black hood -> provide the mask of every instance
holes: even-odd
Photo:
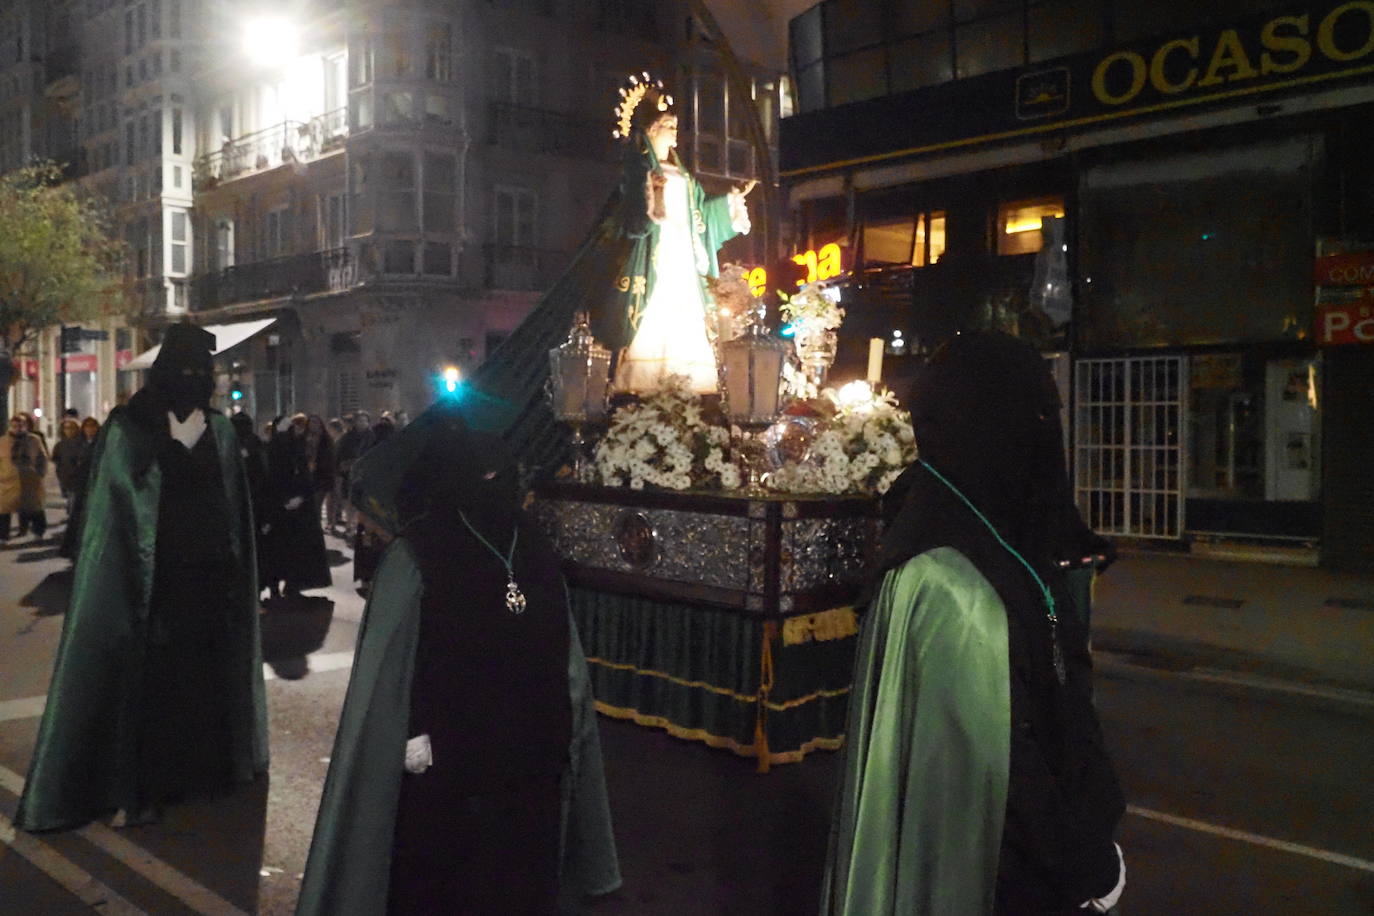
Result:
[[[214,389],[213,354],[216,337],[203,329],[190,324],[173,324],[167,328],[157,357],[149,372],[148,388],[155,390],[162,402],[182,421],[196,408],[208,409]]]
[[[942,485],[921,462],[925,462],[955,486],[996,528],[1001,536],[1041,567],[1074,553],[1086,531],[1073,504],[1065,466],[1059,393],[1045,360],[1031,345],[1002,333],[964,332],[938,348],[920,374],[911,392],[910,407],[920,459],[893,486],[881,567],[889,569],[930,547],[946,542],[940,531],[952,520],[940,517],[952,510],[961,523],[974,516],[957,500],[949,504]]]

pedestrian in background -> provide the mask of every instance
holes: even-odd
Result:
[[[387,542],[386,533],[380,530],[360,512],[355,533],[353,580],[359,583],[358,592],[366,596]],[[367,451],[389,441],[396,430],[392,416],[389,411],[383,411],[371,433]]]
[[[30,420],[26,420],[27,415],[20,413],[11,418],[7,431],[0,439],[0,540],[8,540],[11,515],[17,515],[18,533],[22,537],[31,530],[36,538],[42,538],[46,531],[46,518],[43,506],[47,458],[46,451],[39,437],[31,431]]]
[[[266,453],[263,442],[256,434],[251,416],[242,411],[230,417],[237,439],[254,516],[254,537],[257,559],[257,572],[259,584],[268,581],[270,571],[267,566],[268,550],[266,542],[270,534],[271,524],[267,517],[269,508],[269,489]]]
[[[892,487],[903,501],[883,536],[877,592],[865,610],[857,647],[840,796],[834,815],[821,912],[849,916],[984,914],[1026,916],[1111,911],[1125,886],[1124,858],[1112,839],[1126,807],[1094,711],[1086,620],[1073,610],[1060,558],[1084,546],[1066,521],[1073,509],[1064,462],[1058,392],[1041,355],[1028,344],[1006,335],[963,333],[937,349],[915,384],[910,406],[920,458]]]
[[[69,829],[112,814],[114,826],[155,821],[164,805],[219,795],[267,770],[268,757],[265,697],[259,641],[251,509],[236,437],[228,420],[212,408],[214,335],[192,325],[175,323],[168,327],[144,388],[112,412],[98,440],[86,497],[86,521],[47,702],[14,824],[27,831]]]
[[[305,590],[329,587],[331,580],[320,521],[321,473],[320,454],[323,426],[312,436],[309,416],[300,412],[278,421],[267,449],[268,479],[268,504],[264,520],[271,526],[265,539],[269,559],[264,565],[268,573],[266,585],[271,597],[297,597]],[[327,459],[330,468],[333,459]]]
[[[357,521],[356,512],[351,502],[349,491],[351,470],[355,462],[367,451],[372,439],[370,414],[364,410],[359,410],[348,417],[349,427],[336,444],[337,473],[342,499],[342,518],[345,534],[354,530]]]
[[[61,493],[66,505],[69,522],[73,515],[75,497],[80,485],[80,480],[84,467],[84,453],[90,446],[81,431],[79,422],[72,418],[66,418],[61,422],[59,442],[53,447],[52,458]]]
[[[58,553],[63,557],[75,561],[79,548],[81,526],[84,520],[86,493],[101,423],[93,417],[87,416],[81,423],[81,433],[82,447],[79,454],[79,463],[75,478],[75,491]]]
[[[325,522],[327,529],[331,534],[336,533],[343,521],[343,495],[341,477],[338,471],[338,449],[340,441],[345,434],[345,426],[342,418],[334,417],[327,422],[326,427],[331,441],[334,464],[328,492],[325,497]]]
[[[402,529],[381,563],[366,609],[298,904],[297,916],[378,916],[382,914],[502,914],[506,916],[551,916],[584,894],[606,894],[621,884],[603,773],[598,729],[587,670],[556,557],[536,525],[522,514],[514,463],[497,436],[470,432],[454,405],[433,407],[397,437],[420,437],[419,457],[402,475],[395,511]]]

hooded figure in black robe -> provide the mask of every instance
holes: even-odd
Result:
[[[264,543],[267,561],[264,565],[267,576],[266,585],[275,598],[280,584],[287,597],[297,597],[304,590],[326,588],[332,583],[321,523],[320,499],[332,476],[332,444],[326,459],[328,471],[321,470],[321,444],[318,437],[310,436],[308,416],[298,412],[286,422],[279,422],[267,447],[268,487],[262,517],[269,526]]]
[[[556,913],[561,896],[607,892],[620,885],[589,684],[556,557],[537,527],[520,510],[516,466],[498,436],[471,431],[456,406],[440,403],[396,436],[397,446],[422,439],[394,497],[399,533],[386,550],[370,594],[297,914],[486,913],[537,916]],[[381,449],[369,452],[360,465],[398,460]]]
[[[1063,455],[1058,393],[1044,360],[1032,347],[1004,334],[964,333],[937,350],[915,384],[910,405],[920,458],[892,488],[899,503],[884,536],[878,583],[861,628],[848,728],[844,781],[834,821],[822,912],[836,914],[994,913],[1021,916],[1106,911],[1124,883],[1124,863],[1112,838],[1125,806],[1093,708],[1086,622],[1073,612],[1060,559],[1081,557],[1085,547],[1097,547],[1071,502]]]
[[[229,420],[208,406],[213,387],[213,335],[193,325],[170,325],[145,387],[112,413],[97,439],[71,600],[36,747],[15,823],[28,831],[72,827],[122,808],[120,823],[153,820],[160,806],[186,798],[212,796],[265,771],[267,764],[266,716],[260,651],[251,505],[237,440]]]

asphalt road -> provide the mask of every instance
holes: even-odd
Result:
[[[1132,805],[1120,831],[1129,869],[1122,914],[1238,914],[1262,916],[1374,915],[1374,698],[1181,671],[1151,670],[1103,658],[1097,695],[1106,732]],[[10,830],[61,628],[69,574],[51,544],[8,543],[0,552],[0,916],[65,913],[291,913],[299,884],[363,602],[348,587],[345,545],[332,538],[336,585],[302,604],[272,606],[263,617],[273,758],[270,777],[223,800],[174,810],[158,825],[118,830],[95,824],[79,832],[34,838]],[[823,753],[759,776],[748,761],[624,722],[601,720],[625,888],[585,908],[595,914],[806,914],[814,912],[838,755]]]

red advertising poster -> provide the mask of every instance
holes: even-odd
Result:
[[[1374,344],[1374,299],[1368,297],[1347,302],[1335,304],[1319,304],[1317,308],[1317,341],[1319,345]]]
[[[1329,255],[1316,257],[1314,283],[1320,287],[1374,287],[1374,250]]]
[[[98,370],[98,354],[73,354],[64,358],[65,370],[69,372],[94,372]]]
[[[122,371],[133,359],[134,354],[132,350],[125,349],[116,351],[115,356],[115,368]]]
[[[30,380],[37,380],[39,373],[39,361],[36,359],[27,358],[22,360],[21,368],[23,376]]]

